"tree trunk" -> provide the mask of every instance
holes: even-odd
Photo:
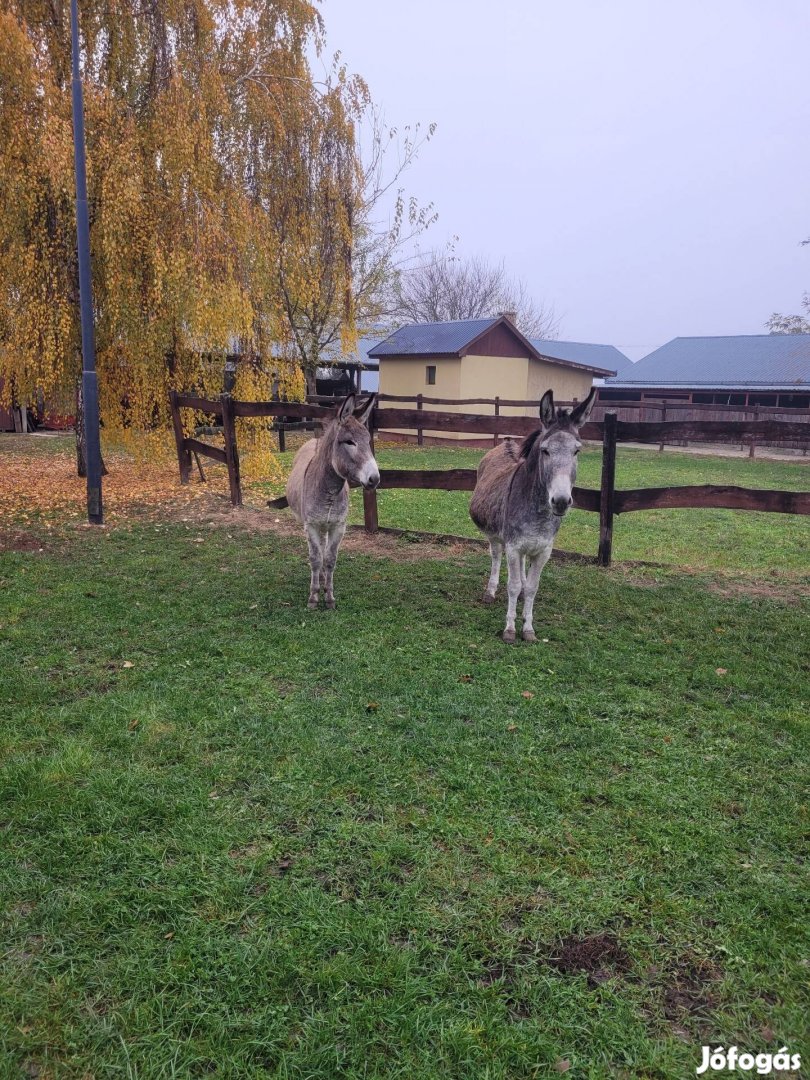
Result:
[[[305,369],[306,391],[306,395],[308,396],[317,394],[317,373],[316,369]]]
[[[83,478],[87,476],[86,459],[86,441],[82,381],[81,377],[78,378],[76,390],[76,405],[75,428],[78,476]],[[102,475],[107,475],[108,471],[102,459]]]

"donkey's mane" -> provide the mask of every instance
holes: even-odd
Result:
[[[541,426],[524,439],[521,445],[519,456],[523,459],[527,459],[531,454],[539,439],[559,430],[569,430],[572,426],[570,421],[571,415],[570,410],[561,408],[557,410],[555,420],[553,424],[546,428]]]
[[[530,455],[536,444],[538,439],[544,435],[545,429],[541,427],[533,432],[522,441],[519,455],[521,459],[527,459]]]

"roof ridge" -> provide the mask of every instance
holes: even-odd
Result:
[[[530,338],[529,340],[536,341],[540,341],[552,344],[569,345],[585,345],[590,347],[613,348],[617,348],[616,346],[604,343],[576,341],[571,339]]]
[[[688,340],[704,340],[709,339],[716,340],[723,339],[727,340],[732,339],[744,339],[763,338],[767,339],[782,338],[806,338],[810,335],[804,334],[778,334],[769,333],[765,334],[733,334],[711,335],[678,335],[669,341]],[[660,348],[664,347],[664,345],[657,347]]]
[[[501,316],[480,316],[482,317],[448,320],[436,320],[428,322],[412,322],[404,323],[397,329],[400,330],[413,326],[423,327],[432,326],[438,326],[457,325],[474,322],[493,322],[498,320]]]

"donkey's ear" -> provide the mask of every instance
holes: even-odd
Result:
[[[555,421],[555,411],[553,399],[553,391],[550,389],[546,391],[541,400],[539,413],[541,424],[546,428],[550,427]]]
[[[367,424],[372,410],[376,402],[376,395],[372,394],[361,402],[354,410],[354,417],[362,423]]]
[[[336,414],[336,418],[339,423],[345,422],[354,412],[356,401],[355,393],[350,393],[343,401],[338,408]]]
[[[597,394],[597,388],[593,386],[585,400],[575,407],[570,415],[570,423],[574,426],[578,428],[584,425],[587,421],[590,415],[596,400]]]

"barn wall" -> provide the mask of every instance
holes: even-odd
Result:
[[[379,359],[380,394],[409,395],[414,398],[414,406],[407,402],[397,403],[380,402],[381,407],[406,408],[415,407],[416,394],[440,398],[458,398],[462,396],[460,389],[461,360],[456,357],[441,357],[419,356],[415,357],[383,357]],[[426,385],[426,368],[429,364],[436,367],[436,385]],[[460,406],[433,406],[425,405],[425,411],[432,409],[453,412],[465,411]],[[436,437],[453,434],[439,431],[430,431],[426,429],[425,434]]]
[[[461,398],[493,398],[497,396],[509,399],[526,400],[528,385],[528,370],[529,360],[527,356],[516,357],[477,355],[468,355],[463,358],[461,372]],[[494,405],[476,405],[468,407],[468,411],[484,414],[494,414]],[[526,415],[526,408],[514,407],[500,407],[501,415]]]
[[[593,377],[586,372],[529,358],[523,349],[523,356],[467,354],[462,359],[431,356],[380,358],[380,394],[410,395],[414,399],[420,393],[427,397],[446,398],[502,398],[518,400],[537,400],[551,387],[557,401],[583,400],[589,392]],[[425,411],[471,412],[488,415],[494,415],[494,405],[425,405]],[[454,441],[463,441],[469,438],[467,433],[442,431],[425,428],[424,435]],[[500,406],[501,415],[537,415],[536,407]],[[517,339],[507,332],[504,340],[489,343],[503,351]],[[436,366],[436,385],[426,385],[426,368],[429,364]],[[383,401],[382,406],[397,407]],[[402,403],[402,407],[410,407],[408,403]]]
[[[588,395],[594,378],[591,373],[532,359],[530,363],[528,378],[528,398],[532,400],[539,399],[550,388],[553,392],[556,401],[571,401],[575,398],[580,402]]]
[[[499,323],[488,331],[469,349],[469,353],[480,356],[499,357],[528,357],[529,353],[525,344],[505,324]]]

